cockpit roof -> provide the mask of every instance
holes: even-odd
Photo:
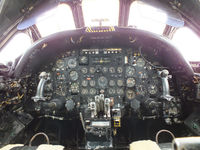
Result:
[[[38,1],[32,0],[28,0],[30,1],[24,0],[17,1],[9,0],[1,0],[0,3],[0,43],[13,29],[17,30],[21,30],[25,29],[29,27],[35,23],[33,18],[46,11],[52,8],[61,3],[65,3],[69,4],[72,9],[74,19],[75,27],[78,28],[85,26],[85,22],[82,11],[81,6],[75,7],[76,4],[81,4],[82,0],[36,0]],[[166,11],[168,15],[172,18],[179,18],[176,20],[183,21],[180,19],[184,19],[185,25],[191,26],[189,27],[198,33],[200,33],[200,15],[196,15],[200,13],[200,2],[195,0],[166,0],[138,0],[153,6],[162,10]],[[120,0],[119,17],[118,22],[118,26],[122,26],[124,27],[128,26],[128,19],[129,13],[125,12],[122,12],[126,4],[130,4],[136,0]]]

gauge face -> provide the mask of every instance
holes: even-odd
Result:
[[[105,88],[107,86],[108,82],[107,78],[103,76],[101,76],[98,80],[98,84],[101,88]]]
[[[73,83],[72,85],[71,83],[70,90],[72,94],[75,94],[79,93],[79,84],[77,83]]]
[[[136,88],[138,96],[139,95],[140,95],[144,96],[146,93],[146,89],[144,85],[138,85]]]
[[[83,95],[87,95],[88,93],[88,89],[85,88],[81,90],[81,94]]]
[[[115,68],[114,67],[110,67],[109,70],[110,73],[115,73]]]
[[[95,80],[90,80],[89,84],[90,84],[91,87],[94,87],[96,84]]]
[[[148,76],[147,72],[143,70],[144,71],[139,71],[138,74],[139,78],[142,79],[147,79],[148,77]]]
[[[145,62],[144,59],[140,58],[138,58],[136,62],[137,66],[140,67],[144,67],[145,66]]]
[[[124,94],[124,90],[120,88],[121,89],[117,89],[117,94],[119,95],[123,95]]]
[[[60,59],[56,61],[56,66],[60,69],[61,69],[65,67],[65,64],[63,60]]]
[[[154,95],[157,93],[158,89],[156,85],[155,84],[151,84],[148,86],[148,90],[149,94]]]
[[[109,84],[111,87],[115,86],[115,81],[114,80],[110,80],[109,83]]]
[[[66,87],[61,84],[63,83],[57,83],[55,92],[56,94],[61,96],[65,96],[66,92]]]
[[[88,57],[86,56],[81,56],[80,59],[80,64],[87,65],[88,63]]]
[[[117,79],[117,85],[120,87],[124,86],[123,85],[123,80],[119,79],[118,81]]]
[[[107,73],[108,72],[108,68],[107,67],[103,67],[102,70],[103,73]]]
[[[84,68],[81,68],[81,72],[84,74],[87,74],[88,73],[88,69],[86,67],[82,67]]]
[[[123,68],[122,67],[118,67],[117,70],[118,73],[122,73],[123,72]]]
[[[135,79],[133,78],[128,78],[126,81],[127,87],[129,87],[130,88],[135,86]]]
[[[96,93],[96,89],[92,88],[89,90],[89,92],[91,95],[95,95]]]
[[[75,71],[71,71],[69,75],[71,80],[74,81],[76,81],[78,78],[79,77],[77,72]]]
[[[75,58],[72,58],[68,60],[68,64],[67,62],[69,68],[75,68],[77,66],[77,62]]]
[[[110,95],[114,95],[116,93],[115,89],[111,88],[109,88],[108,92]]]
[[[87,87],[88,85],[88,80],[83,80],[81,84],[83,87]]]
[[[126,69],[126,76],[130,77],[134,75],[135,74],[135,70],[134,67],[128,66]]]
[[[96,69],[94,67],[90,67],[90,73],[93,74],[95,73]]]
[[[126,93],[126,97],[130,100],[135,98],[135,92],[132,90],[127,90]]]

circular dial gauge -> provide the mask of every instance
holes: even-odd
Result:
[[[57,95],[64,96],[65,96],[66,92],[66,87],[64,86],[60,83],[58,83],[58,86],[57,84],[55,92]]]
[[[87,87],[88,85],[88,80],[83,80],[81,84],[83,87]]]
[[[109,70],[110,73],[115,73],[115,68],[114,67],[110,67]]]
[[[77,83],[73,83],[72,85],[71,83],[70,89],[71,93],[75,94],[78,93],[79,93],[79,84]]]
[[[144,67],[145,66],[145,62],[144,59],[140,58],[138,58],[136,62],[137,66],[140,67]]]
[[[110,80],[109,83],[109,84],[111,87],[115,86],[115,81],[114,80]]]
[[[84,74],[87,74],[88,73],[88,69],[86,67],[82,67],[84,68],[81,68],[81,72]]]
[[[133,76],[135,74],[135,70],[134,67],[128,66],[126,69],[126,75],[129,77]]]
[[[140,95],[144,96],[146,93],[146,89],[144,85],[138,85],[136,88],[137,94]]]
[[[107,67],[103,67],[102,70],[103,73],[107,73],[108,72],[108,68]]]
[[[75,68],[77,66],[77,62],[75,58],[70,58],[72,59],[69,59],[67,64],[69,68]]]
[[[61,69],[62,68],[66,67],[65,66],[65,64],[63,60],[60,59],[56,61],[56,66]]]
[[[88,57],[87,56],[84,56],[80,57],[80,64],[88,64]]]
[[[117,85],[120,87],[124,86],[123,85],[123,80],[119,79],[118,81],[117,79]]]
[[[154,95],[157,93],[158,89],[156,85],[155,84],[151,84],[148,86],[148,90],[149,94]]]
[[[126,93],[126,97],[130,100],[135,98],[135,92],[132,90],[127,90]]]
[[[95,80],[90,80],[89,83],[91,87],[94,87],[96,84]]]
[[[74,81],[76,81],[78,78],[79,77],[77,72],[75,71],[71,71],[69,75],[71,80]]]
[[[118,67],[117,70],[118,73],[122,73],[123,72],[123,68],[122,67]]]
[[[105,88],[107,86],[108,82],[107,78],[103,76],[101,76],[98,80],[98,84],[101,88]]]
[[[133,78],[128,78],[126,81],[127,87],[129,87],[130,88],[135,86],[135,79]]]
[[[96,89],[92,88],[89,90],[89,92],[91,95],[95,95],[96,93]]]
[[[85,88],[81,90],[81,94],[83,95],[87,95],[89,93],[88,90],[89,89],[85,89]]]

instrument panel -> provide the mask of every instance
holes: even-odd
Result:
[[[53,92],[52,97],[64,97],[67,99],[72,99],[76,102],[84,103],[92,101],[96,95],[103,94],[107,97],[112,99],[114,104],[127,103],[134,101],[143,102],[149,98],[153,98],[160,97],[162,90],[162,85],[160,77],[158,75],[158,70],[148,63],[146,60],[138,50],[117,48],[109,48],[107,49],[83,49],[79,51],[74,51],[69,55],[63,55],[56,60],[52,69],[51,78],[51,87],[53,88]]]

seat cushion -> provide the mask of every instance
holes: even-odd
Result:
[[[157,144],[156,143],[156,142],[149,140],[143,140],[141,141],[137,141],[130,144],[130,150],[161,150]]]

